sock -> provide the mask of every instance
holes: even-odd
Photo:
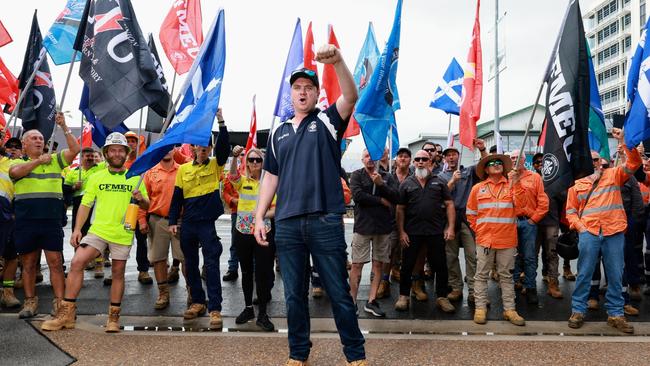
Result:
[[[110,305],[112,306],[119,307],[121,306],[121,302],[117,303],[115,303],[111,302]]]
[[[76,303],[77,299],[75,298],[71,299],[67,298],[64,298],[63,301],[69,302]]]
[[[13,288],[15,284],[15,281],[13,280],[3,280],[3,287],[6,288]]]

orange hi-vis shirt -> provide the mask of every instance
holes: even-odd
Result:
[[[641,193],[644,205],[648,205],[648,204],[650,201],[650,187],[643,182],[638,182]],[[646,180],[647,182],[647,177]]]
[[[477,184],[472,188],[467,202],[466,215],[471,228],[476,233],[476,244],[486,248],[503,249],[512,248],[518,245],[516,207],[525,203],[525,196],[513,194],[514,191],[521,189],[520,182],[515,183],[513,189],[505,176],[495,183],[489,178]]]
[[[525,199],[521,206],[517,206],[515,210],[517,216],[525,216],[537,223],[543,219],[548,212],[549,208],[549,199],[544,190],[542,178],[540,175],[529,170],[526,170],[520,173],[519,183],[514,191],[514,195],[523,195]]]
[[[634,172],[638,169],[642,162],[639,152],[635,148],[631,149],[624,148],[627,158],[626,165],[603,170],[599,182],[587,201],[587,197],[592,188],[595,177],[591,176],[580,179],[569,189],[566,209],[566,213],[571,229],[580,231],[584,228],[592,234],[608,236],[623,232],[627,229],[627,219],[624,209],[621,193],[621,187]]]
[[[172,168],[168,170],[162,167],[160,163],[156,165],[144,174],[143,182],[149,195],[150,205],[147,213],[156,215],[162,217],[168,217],[174,189],[176,176],[179,168],[178,164],[174,162]],[[139,215],[138,219],[142,224],[142,220],[147,220],[143,215]],[[140,210],[140,214],[144,214],[144,210]]]

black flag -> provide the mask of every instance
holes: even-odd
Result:
[[[157,133],[161,132],[165,117],[167,117],[167,109],[169,109],[171,97],[169,94],[169,89],[158,54],[152,34],[149,34],[148,45],[161,83],[166,92],[166,97],[161,99],[157,104],[156,108],[150,107],[148,111],[147,116],[145,131]],[[164,110],[165,114],[160,114],[157,112],[162,110]]]
[[[578,0],[572,0],[569,6],[544,79],[547,84],[546,108],[546,118],[547,122],[542,173],[546,192],[550,196],[566,190],[578,179],[593,173],[593,169],[588,138],[590,91],[589,69],[585,35]]]
[[[36,10],[34,14],[25,56],[21,72],[19,76],[19,86],[20,92],[25,94],[17,115],[22,121],[24,131],[35,129],[39,130],[43,136],[45,141],[49,140],[52,134],[54,128],[56,109],[56,99],[46,55],[46,50],[42,46],[42,37],[38,23]],[[34,78],[31,87],[25,90],[27,82],[40,58],[44,58]]]
[[[90,109],[107,128],[114,128],[136,111],[148,104],[160,114],[166,114],[166,107],[160,108],[168,94],[161,82],[148,46],[138,24],[130,0],[89,0],[86,5],[75,43],[74,48],[82,52],[79,74],[89,88],[89,101]]]

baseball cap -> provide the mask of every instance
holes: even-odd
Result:
[[[291,75],[290,78],[290,85],[291,85],[299,78],[305,78],[312,81],[312,82],[317,88],[319,87],[319,83],[317,73],[312,70],[305,68],[299,68],[301,69],[294,70]]]
[[[406,153],[410,158],[412,155],[411,151],[407,148],[405,147],[401,147],[397,152],[397,156],[398,156],[403,153]]]

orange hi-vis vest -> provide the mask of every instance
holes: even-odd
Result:
[[[627,225],[627,217],[625,213],[621,193],[621,187],[628,179],[638,169],[642,162],[639,152],[635,148],[631,149],[624,148],[627,158],[626,165],[603,170],[599,182],[587,201],[587,198],[595,180],[594,176],[587,177],[577,180],[574,185],[569,189],[566,207],[566,213],[571,229],[580,231],[584,228],[594,235],[609,236],[626,231]]]
[[[529,170],[526,170],[520,173],[519,183],[514,191],[515,196],[522,195],[525,199],[522,205],[516,207],[516,216],[526,216],[534,222],[537,223],[545,217],[549,209],[549,199],[544,190],[544,187],[542,179],[540,175]]]
[[[514,190],[522,189],[518,181],[511,190],[510,184],[504,176],[499,181],[495,183],[489,178],[475,185],[472,189],[469,196],[466,211],[467,218],[471,228],[476,233],[476,244],[487,248],[504,249],[516,247],[518,243],[517,234],[517,220],[515,207],[525,203],[524,195],[513,195]]]
[[[638,182],[641,193],[644,205],[648,205],[648,204],[650,201],[650,188],[645,184],[641,182]]]

